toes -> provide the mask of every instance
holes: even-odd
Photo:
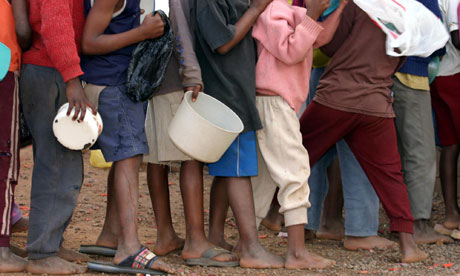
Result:
[[[158,259],[152,264],[150,268],[154,270],[159,270],[165,272],[169,274],[174,274],[175,272],[169,265],[162,260],[160,259]]]

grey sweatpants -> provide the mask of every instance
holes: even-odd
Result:
[[[396,116],[395,122],[398,141],[398,146],[401,158],[404,181],[407,186],[410,202],[412,214],[415,220],[422,219],[430,219],[436,174],[436,155],[434,129],[432,115],[430,92],[428,91],[411,89],[403,84],[394,76],[392,89],[395,95],[394,105],[394,109]]]
[[[67,101],[66,95],[65,84],[60,73],[54,68],[25,64],[22,68],[20,83],[20,96],[26,121],[33,138],[34,165],[32,179],[30,216],[27,245],[26,249],[29,254],[29,259],[40,259],[56,255],[62,240],[62,235],[70,221],[75,207],[83,179],[82,151],[74,151],[64,148],[56,139],[52,130],[52,124],[59,107]]]

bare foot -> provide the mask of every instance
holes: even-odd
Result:
[[[12,230],[11,228],[12,233],[24,232],[28,230],[29,219],[24,217],[22,218],[12,226]]]
[[[375,248],[384,250],[387,249],[397,247],[398,245],[397,243],[389,240],[382,237],[377,236],[361,237],[355,237],[347,236],[345,239],[344,244],[344,248],[350,250],[356,250],[361,249],[366,250],[370,250]]]
[[[216,246],[212,243],[211,243],[206,240],[203,241],[198,243],[190,242],[186,241],[181,256],[183,260],[191,259],[200,258],[203,253],[207,250],[211,248],[215,248]],[[232,253],[227,253],[229,254],[222,254],[217,256],[212,259],[213,260],[221,262],[231,262],[238,261],[238,256]]]
[[[435,224],[434,228],[434,232],[435,230],[436,232],[441,234],[442,235],[451,235],[453,231],[453,229],[449,229],[443,226],[445,225],[441,224]]]
[[[0,247],[0,273],[5,273],[22,272],[25,270],[26,264],[26,260],[16,255],[7,247]]]
[[[447,214],[444,223],[443,221],[443,226],[448,229],[456,229],[460,227],[460,216],[458,215],[453,215],[447,216]]]
[[[73,251],[69,249],[67,249],[61,246],[59,249],[58,253],[57,251],[57,256],[67,261],[72,262],[82,263],[83,262],[88,262],[90,259],[87,255]]]
[[[271,268],[284,268],[284,262],[283,258],[275,254],[270,253],[265,250],[259,243],[247,246],[242,246],[239,242],[233,252],[237,253],[240,258],[240,266],[244,268],[256,268],[260,269]]]
[[[322,269],[331,266],[335,265],[335,261],[327,259],[315,254],[311,253],[307,249],[303,249],[294,253],[288,253],[286,257],[285,268],[288,269]]]
[[[414,225],[414,239],[417,244],[422,244],[422,243],[426,244],[435,243],[453,243],[453,240],[449,237],[442,235],[438,233],[428,224],[428,220],[415,220]]]
[[[184,246],[185,240],[176,236],[170,240],[158,239],[153,249],[153,252],[158,256],[164,256],[169,254],[180,250],[184,248]]]
[[[111,248],[117,248],[118,246],[118,236],[116,235],[103,230],[100,234],[95,244],[99,246],[103,246]]]
[[[231,252],[233,251],[234,246],[228,243],[227,243],[225,239],[221,239],[218,243],[215,243],[218,246],[222,248]],[[211,242],[214,244],[214,242],[212,240]]]
[[[86,267],[81,266],[67,261],[56,256],[52,256],[47,258],[35,260],[28,260],[26,267],[26,271],[32,274],[50,274],[61,275],[80,274],[86,272]]]
[[[343,220],[337,220],[339,221],[334,221],[331,223],[325,224],[321,223],[320,227],[316,233],[316,238],[326,240],[333,240],[342,241],[345,237],[345,233]]]
[[[406,233],[401,233],[403,232],[399,233],[400,242],[401,246],[402,260],[403,263],[412,263],[421,261],[427,259],[429,255],[418,248],[416,244],[412,234]]]
[[[278,212],[276,210],[276,213],[270,210],[270,211],[265,218],[261,221],[261,225],[272,231],[278,232],[281,231],[282,227],[284,223],[284,216]]]
[[[310,240],[316,239],[315,238],[316,236],[314,231],[312,230],[305,229],[305,241]]]
[[[220,237],[215,237],[210,235],[208,238],[209,242],[210,242],[213,244],[217,245],[217,246],[229,251],[232,252],[234,247],[231,244],[227,243],[227,242],[223,236],[223,235],[218,236]]]
[[[156,260],[151,264],[150,269],[155,270],[157,270],[165,272],[168,274],[174,274],[175,272],[175,270],[169,265],[165,262],[164,263],[163,259],[160,258]]]
[[[10,247],[9,247],[12,252],[16,255],[21,257],[24,258],[28,257],[28,255],[27,251],[23,249],[18,247],[11,244],[10,243]]]

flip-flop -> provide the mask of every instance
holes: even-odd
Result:
[[[166,272],[150,269],[146,269],[146,267],[151,267],[149,266],[159,258],[155,254],[145,247],[142,247],[138,252],[131,256],[130,256],[117,265],[113,264],[114,263],[98,262],[92,261],[88,262],[88,269],[95,271],[107,273],[122,274],[137,274],[139,273],[145,275],[149,274],[152,275],[166,275]]]
[[[216,257],[225,254],[232,254],[231,252],[222,248],[211,248],[202,253],[202,255],[198,258],[193,258],[185,260],[187,266],[202,266],[225,267],[232,267],[239,266],[239,261],[228,261],[226,262],[214,260],[212,259]]]
[[[80,253],[92,255],[96,255],[108,257],[114,257],[116,253],[117,249],[117,248],[108,247],[104,246],[94,245],[81,245],[79,251]]]

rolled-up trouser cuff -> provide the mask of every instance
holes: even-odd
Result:
[[[10,241],[10,237],[5,235],[0,235],[0,247],[9,247]]]
[[[366,237],[375,236],[377,235],[377,231],[363,230],[349,230],[345,229],[345,234],[346,236],[357,237]]]
[[[390,231],[393,232],[400,232],[413,234],[413,226],[414,222],[413,220],[401,219],[393,219],[395,218],[391,219],[390,227]]]
[[[305,207],[301,207],[294,209],[285,211],[284,213],[285,225],[287,227],[294,225],[302,224],[306,224],[308,223],[307,214],[307,208]]]

